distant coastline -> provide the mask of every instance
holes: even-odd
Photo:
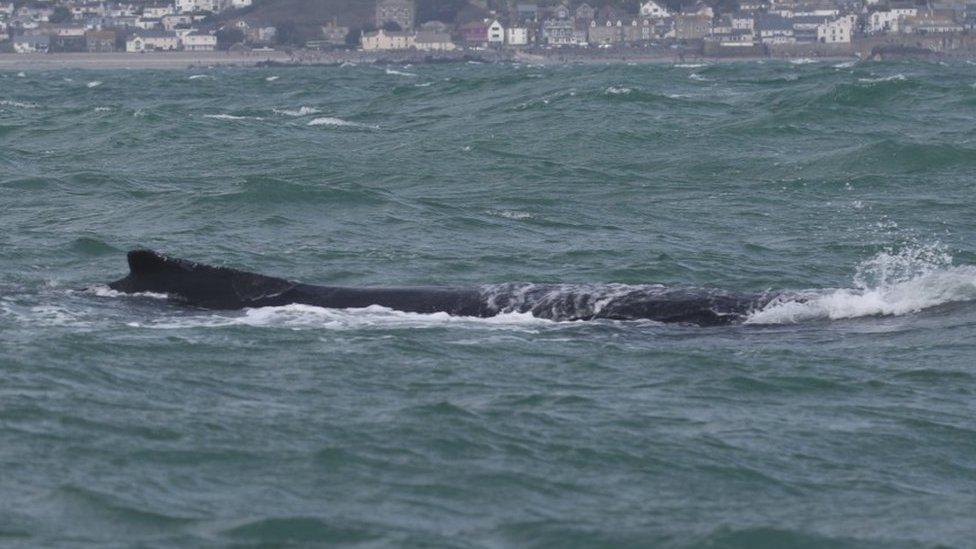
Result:
[[[517,62],[532,64],[657,64],[707,62],[712,63],[799,59],[840,60],[869,59],[852,53],[840,53],[828,55],[783,55],[711,56],[698,53],[630,50],[610,51],[602,50],[558,49],[557,50],[526,52],[506,50],[467,50],[434,54],[419,52],[369,52],[346,50],[321,52],[313,50],[226,52],[69,53],[0,54],[0,70],[107,69],[161,69],[175,70],[214,67],[324,66],[345,64],[414,64],[456,62],[480,62],[484,63]],[[952,52],[957,55],[937,55],[941,58],[974,58],[971,52]],[[902,57],[927,57],[907,55]]]

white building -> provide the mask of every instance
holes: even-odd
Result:
[[[916,17],[918,10],[913,7],[897,7],[891,9],[872,12],[868,20],[867,30],[872,33],[891,32],[898,32],[901,21],[907,17]]]
[[[506,43],[511,46],[524,46],[529,44],[529,32],[528,28],[522,27],[510,27],[506,29]]]
[[[143,17],[148,18],[159,19],[167,15],[174,13],[174,5],[153,5],[151,6],[146,6],[143,11]]]
[[[215,35],[192,33],[185,35],[182,39],[182,43],[184,51],[215,51],[217,46],[217,39]]]
[[[856,20],[854,14],[821,24],[817,28],[817,42],[830,44],[845,43],[851,43]]]
[[[641,4],[640,9],[640,15],[644,17],[648,17],[656,19],[661,19],[670,16],[670,13],[667,9],[657,2],[653,0],[649,0]]]
[[[505,29],[501,23],[497,20],[495,20],[488,26],[488,44],[490,45],[499,46],[505,44]]]
[[[181,13],[206,12],[216,12],[220,11],[220,5],[219,0],[175,0],[175,4],[176,12]]]
[[[456,49],[456,46],[452,40],[450,34],[431,31],[418,31],[413,39],[414,48],[420,51],[452,51]]]
[[[400,31],[387,31],[380,29],[379,31],[363,33],[361,40],[361,47],[363,51],[402,50],[410,49],[414,47],[414,36],[412,33]]]
[[[178,49],[179,45],[179,38],[175,33],[164,31],[142,31],[132,35],[126,42],[126,51],[132,53],[140,53],[150,51],[174,51]]]
[[[49,50],[50,42],[50,37],[47,35],[25,35],[15,38],[12,45],[15,53],[45,53]]]

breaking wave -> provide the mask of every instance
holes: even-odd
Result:
[[[313,107],[303,106],[296,110],[286,109],[273,109],[273,112],[276,114],[295,117],[306,116],[322,112],[318,109]]]
[[[976,266],[952,266],[952,257],[942,246],[912,246],[899,251],[887,250],[864,262],[859,266],[853,280],[854,287],[824,290],[810,290],[781,295],[745,320],[750,324],[785,324],[816,320],[833,320],[877,316],[896,316],[914,313],[946,304],[976,300]]]
[[[28,102],[23,102],[11,100],[0,100],[0,107],[4,106],[25,109],[33,109],[37,108],[37,104]]]
[[[418,76],[417,74],[391,69],[386,69],[385,74],[389,75],[409,77],[414,77]]]
[[[248,120],[263,120],[259,117],[244,116],[225,114],[208,114],[202,116],[205,118],[221,120],[231,120],[235,121]]]
[[[435,313],[427,314],[403,312],[379,306],[351,309],[334,309],[298,304],[247,309],[237,314],[215,314],[169,317],[156,321],[127,323],[128,327],[162,329],[216,328],[240,326],[284,328],[299,330],[313,329],[348,330],[417,328],[450,326],[480,328],[487,326],[495,326],[505,329],[521,329],[555,325],[554,321],[536,317],[529,313],[506,313],[487,318],[453,316],[446,313]]]
[[[339,118],[331,117],[320,117],[312,120],[306,125],[311,126],[326,126],[339,127],[360,128],[378,130],[379,126],[347,121]]]

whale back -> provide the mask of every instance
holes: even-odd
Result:
[[[148,292],[166,294],[172,298],[205,308],[218,309],[239,309],[244,307],[277,305],[289,302],[283,295],[297,285],[292,281],[223,267],[215,267],[183,259],[172,258],[150,250],[134,250],[126,254],[130,271],[126,277],[108,284],[113,290],[129,293]]]

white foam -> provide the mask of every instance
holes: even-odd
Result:
[[[894,316],[903,315],[946,304],[976,300],[976,266],[951,266],[952,258],[940,245],[927,246],[910,246],[898,252],[886,251],[861,264],[854,277],[854,288],[802,292],[776,300],[748,318],[747,324],[781,324],[815,320],[847,319],[872,316]]]
[[[633,90],[631,88],[623,87],[609,86],[605,91],[606,94],[611,95],[626,95],[632,93]]]
[[[112,110],[112,108],[110,107],[95,107],[94,110],[96,112],[107,112]]]
[[[339,118],[331,117],[320,117],[312,120],[306,125],[311,126],[322,126],[343,127],[362,128],[378,130],[380,126],[358,123],[344,120]]]
[[[689,75],[689,79],[699,81],[708,81],[708,79],[697,73],[692,73]]]
[[[265,78],[265,80],[268,82],[273,82],[279,79],[281,77],[277,76],[270,76]]]
[[[103,82],[99,81],[89,81],[86,85],[87,88],[95,88],[102,85]]]
[[[885,77],[871,78],[859,78],[858,81],[864,83],[875,83],[895,81],[904,81],[908,78],[903,74],[899,73],[897,74]]]
[[[213,79],[213,76],[204,74],[195,74],[188,77],[189,80],[208,79]]]
[[[849,61],[840,63],[833,65],[833,68],[841,69],[846,68],[850,68],[856,65],[856,61],[851,60],[853,61]]]
[[[488,318],[452,316],[444,312],[428,314],[402,312],[379,306],[373,306],[355,309],[333,309],[297,304],[282,306],[245,309],[242,314],[213,314],[173,317],[145,323],[131,322],[127,326],[140,328],[163,329],[214,328],[240,326],[282,328],[296,330],[353,330],[376,329],[429,328],[449,326],[476,328],[490,327],[503,329],[524,330],[544,326],[554,326],[555,322],[534,317],[529,313],[508,313]]]
[[[117,298],[122,297],[141,297],[164,300],[169,299],[168,295],[163,293],[145,292],[127,293],[116,291],[105,285],[96,285],[84,290],[84,293],[90,294],[99,297]]]
[[[795,65],[801,65],[817,63],[818,62],[816,59],[806,58],[798,58],[796,59],[792,59],[788,62]]]
[[[210,114],[202,116],[205,118],[215,119],[222,120],[232,120],[236,121],[245,120],[262,120],[262,118],[258,117],[240,116],[236,115],[224,114]]]
[[[417,74],[391,69],[386,69],[384,74],[391,75],[409,77],[416,77]]]
[[[272,109],[275,114],[290,116],[295,117],[306,116],[322,112],[319,109],[311,107],[303,106],[296,110],[282,109]]]
[[[16,76],[20,78],[25,78],[26,76],[25,72],[18,72]]]
[[[674,67],[679,68],[702,68],[708,66],[707,64],[703,63],[679,63],[674,65]]]
[[[340,67],[345,68],[355,67],[359,66],[356,63],[347,61],[341,64]]]
[[[0,106],[5,106],[17,108],[28,109],[33,109],[37,108],[37,105],[33,103],[16,101],[10,100],[0,100]]]

